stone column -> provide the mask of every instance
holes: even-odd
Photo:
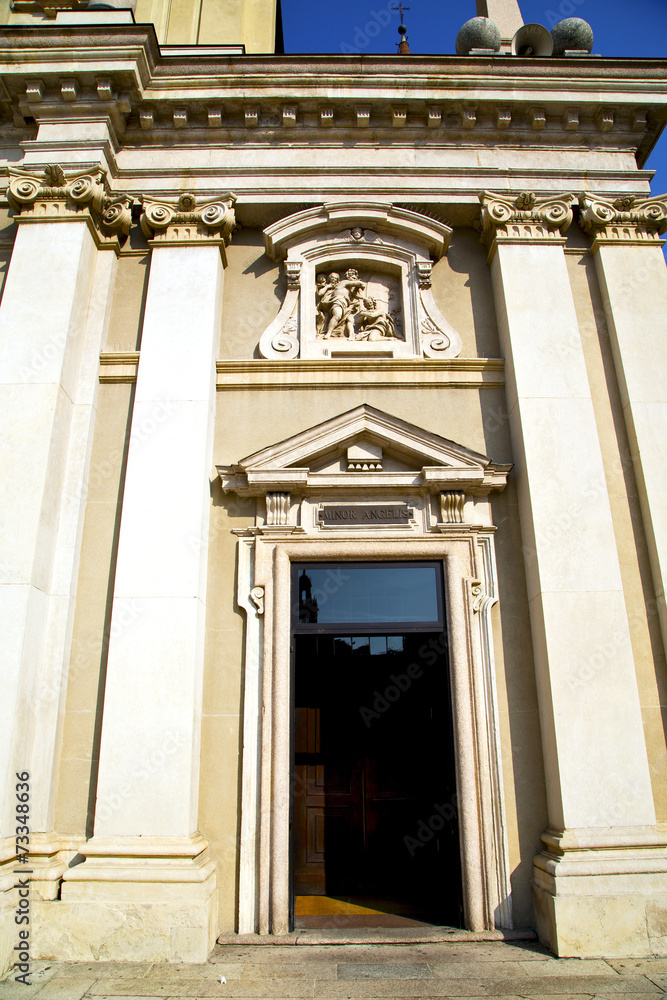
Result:
[[[3,425],[0,437],[0,501],[4,528],[0,572],[0,622],[3,689],[0,711],[0,798],[3,803],[3,859],[11,868],[16,824],[13,814],[15,771],[28,771],[31,777],[30,842],[33,891],[54,899],[65,863],[58,856],[59,844],[52,831],[62,716],[64,709],[89,460],[96,404],[98,367],[121,233],[127,234],[131,219],[128,201],[110,199],[102,170],[65,172],[58,165],[34,172],[11,169],[8,196],[18,227],[0,313],[0,386]]]
[[[647,199],[623,198],[613,201],[597,198],[582,198],[580,224],[592,237],[592,247],[612,348],[650,557],[654,583],[656,606],[667,651],[667,608],[665,594],[667,582],[667,467],[664,460],[664,444],[667,431],[667,347],[664,330],[667,307],[667,271],[659,237],[667,228],[667,196]]]
[[[219,342],[225,249],[234,223],[233,196],[198,207],[194,197],[186,193],[176,204],[145,202],[142,226],[151,239],[152,255],[122,511],[104,701],[94,837],[82,849],[86,862],[68,873],[61,898],[71,911],[75,955],[103,941],[107,957],[153,960],[206,960],[217,933],[214,869],[198,827],[199,756],[211,468],[215,401],[215,361]],[[124,930],[137,918],[141,923],[140,935]]]
[[[528,192],[516,198],[486,193],[482,197],[482,233],[488,244],[501,344],[506,362],[507,400],[516,471],[543,742],[550,827],[544,836],[545,850],[536,860],[535,893],[539,934],[558,954],[648,953],[641,871],[644,852],[656,843],[655,816],[636,679],[610,505],[585,362],[563,250],[562,232],[570,224],[572,195],[538,199]]]

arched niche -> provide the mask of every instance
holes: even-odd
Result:
[[[411,211],[375,203],[359,204],[339,203],[297,213],[264,230],[266,251],[271,258],[283,261],[287,280],[287,291],[281,309],[260,339],[259,354],[266,359],[387,358],[454,358],[461,352],[461,338],[436,307],[431,290],[431,265],[446,252],[451,231],[445,224]],[[318,307],[318,275],[323,298]],[[331,316],[342,319],[332,330]],[[334,299],[340,304],[337,313],[331,308]]]

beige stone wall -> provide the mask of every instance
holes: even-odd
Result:
[[[286,290],[284,268],[265,255],[263,233],[258,229],[248,228],[235,235],[227,250],[228,262],[225,277],[220,357],[231,360],[257,357],[257,346],[262,333],[279,312]],[[486,248],[480,244],[478,234],[471,229],[456,229],[447,255],[433,266],[432,289],[437,306],[461,337],[463,344],[461,358],[499,357],[498,337]]]
[[[244,44],[248,53],[273,53],[275,48],[276,14],[276,0],[172,0],[169,9],[166,42],[170,44]],[[162,10],[156,11],[156,0],[139,0],[135,14],[137,21],[144,19],[160,20],[164,16]]]
[[[115,282],[109,326],[104,350],[110,352],[129,352],[139,350],[140,346],[146,290],[150,265],[150,252],[147,247],[146,252],[140,251],[121,256],[118,262],[118,269]]]
[[[120,509],[119,499],[131,411],[131,384],[101,385],[92,459],[58,790],[56,828],[61,834],[85,835],[89,788],[99,732],[100,685]],[[236,539],[231,531],[254,523],[254,502],[225,496],[212,475],[212,492],[200,786],[200,826],[217,867],[221,930],[233,930],[237,900],[240,755],[243,695],[244,615],[236,606]],[[653,610],[650,572],[609,344],[591,256],[580,250],[586,243],[576,232],[570,240],[568,260],[604,456],[630,619],[658,816],[667,820],[667,756],[663,724],[667,679],[657,618]],[[517,502],[511,476],[507,490],[492,500],[500,594],[493,618],[506,806],[515,921],[520,927],[532,924],[532,860],[547,822],[542,754]],[[369,388],[351,379],[349,386],[327,389],[222,391],[218,393],[214,461],[227,464],[365,402],[485,454],[498,463],[513,461],[503,388]],[[284,290],[283,270],[264,255],[262,231],[249,229],[238,234],[228,252],[219,357],[250,360],[264,328],[278,312]],[[499,357],[499,347],[485,250],[472,230],[456,230],[449,255],[434,267],[433,290],[438,306],[463,339],[462,357]],[[139,249],[120,258],[105,351],[129,352],[138,349],[150,257]]]
[[[268,257],[264,251],[264,238],[261,230],[248,228],[235,235],[231,244],[227,249],[228,265],[225,271],[225,285],[223,301],[220,357],[227,359],[250,359],[257,356],[257,347],[262,333],[279,312],[286,289],[286,284],[282,267]]]
[[[114,571],[121,507],[122,487],[130,425],[133,388],[132,384],[110,384],[100,386],[98,407],[91,460],[69,673],[60,770],[58,784],[55,825],[58,833],[83,836],[92,834],[88,812],[88,797],[91,782],[94,778],[101,719],[108,631],[113,589]]]
[[[170,0],[138,0],[134,13],[136,23],[154,23],[160,44],[245,45],[246,53],[274,53],[275,47],[277,0]],[[0,24],[18,25],[53,21],[38,10],[18,13],[12,10],[10,0],[0,0]]]
[[[455,229],[446,256],[434,266],[432,290],[437,305],[443,315],[460,335],[462,340],[461,358],[501,357],[500,352],[490,272],[487,262],[487,248],[480,244],[478,235],[473,229]]]
[[[667,670],[636,483],[607,327],[592,255],[585,251],[568,254],[568,262],[603,456],[624,588],[658,823],[667,821]],[[586,681],[590,671],[605,670],[605,656],[582,670],[580,687],[572,697],[586,698]],[[586,240],[574,230],[569,243],[586,247]],[[594,502],[600,484],[591,483],[590,497],[582,499],[582,503]],[[613,643],[607,654],[613,657]]]

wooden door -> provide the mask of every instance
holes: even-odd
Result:
[[[453,756],[444,653],[427,659],[419,655],[424,636],[403,636],[401,652],[374,655],[369,639],[296,635],[295,738],[293,801],[293,867],[295,895],[317,895],[385,901],[407,912],[434,910],[447,895],[448,923],[458,922],[459,875],[458,838],[453,781]],[[408,667],[416,662],[421,664],[408,685]]]

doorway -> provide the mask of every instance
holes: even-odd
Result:
[[[416,922],[462,926],[461,873],[450,690],[445,627],[441,562],[405,563],[301,563],[293,566],[293,685],[293,767],[291,824],[292,926],[390,926]]]

